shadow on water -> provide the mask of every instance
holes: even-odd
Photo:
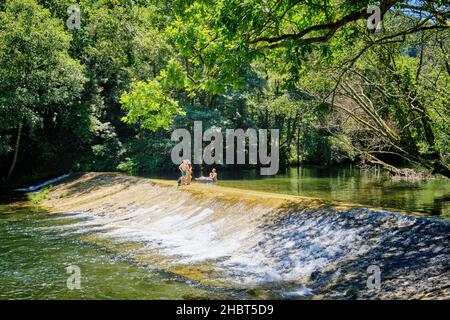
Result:
[[[445,214],[448,213],[450,205],[450,194],[444,196],[435,198],[433,206],[431,210],[430,215],[435,216],[440,216]]]
[[[450,273],[448,262],[450,254],[450,223],[443,221],[364,209],[353,209],[346,211],[335,211],[325,208],[311,210],[305,207],[287,206],[283,215],[276,214],[267,216],[262,227],[265,235],[264,240],[258,243],[260,249],[273,255],[273,263],[286,270],[285,274],[301,263],[303,271],[313,265],[317,267],[300,284],[308,287],[318,297],[323,296],[342,299],[352,298],[371,299],[377,298],[410,299],[438,296],[449,296],[450,284],[448,280]],[[370,290],[367,285],[369,266],[380,267],[382,290]],[[285,282],[285,289],[299,287],[299,283]],[[328,260],[326,264],[321,263]]]
[[[383,229],[383,225],[390,222],[390,216],[379,216],[374,219],[363,219],[357,223],[370,224],[371,228],[364,233],[369,250],[360,258],[341,261],[331,270],[319,273],[314,278],[316,293],[341,297],[348,294],[350,288],[354,290],[355,297],[366,299],[382,298],[387,299],[413,299],[437,296],[447,297],[450,293],[450,285],[447,278],[450,274],[448,263],[450,252],[448,245],[450,239],[450,224],[421,218],[415,219],[402,226],[391,227],[388,233],[381,236],[378,231]],[[367,282],[369,274],[367,271],[370,265],[378,267],[381,273],[381,291],[368,288]]]

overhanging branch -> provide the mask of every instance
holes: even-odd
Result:
[[[285,34],[273,37],[259,37],[249,41],[250,44],[265,43],[272,44],[287,40],[301,40],[307,43],[322,42],[328,41],[341,27],[349,23],[357,21],[361,19],[367,19],[372,15],[367,12],[367,8],[359,11],[353,12],[335,21],[328,23],[311,26],[300,32],[296,33]],[[397,0],[384,0],[380,5],[381,14],[383,15],[393,6],[399,1]],[[328,31],[325,35],[316,37],[306,38],[306,36],[317,31]]]

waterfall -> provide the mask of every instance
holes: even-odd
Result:
[[[137,247],[126,252],[135,259],[150,262],[154,267],[178,273],[189,278],[195,269],[196,280],[205,278],[236,287],[283,286],[282,296],[309,295],[346,282],[364,284],[367,276],[366,271],[369,266],[375,264],[386,274],[406,280],[412,280],[410,286],[420,285],[419,279],[427,279],[431,270],[439,270],[445,274],[449,273],[447,264],[449,253],[448,244],[450,227],[448,222],[365,208],[356,208],[344,210],[332,207],[299,205],[291,207],[272,207],[238,200],[232,201],[222,199],[213,193],[209,196],[146,183],[121,189],[100,201],[92,195],[99,191],[91,191],[83,210],[63,215],[56,215],[54,219],[74,219],[71,223],[53,226],[68,234],[88,234],[90,238],[115,244],[135,243]],[[414,274],[408,273],[408,268],[414,269]],[[353,282],[347,279],[355,277]]]

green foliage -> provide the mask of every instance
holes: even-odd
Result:
[[[49,11],[40,7],[34,0],[20,0],[16,1],[7,1],[5,11],[0,13],[0,76],[2,80],[0,84],[0,113],[3,118],[1,130],[15,129],[21,121],[33,129],[43,125],[43,114],[62,107],[69,107],[79,98],[84,80],[80,64],[68,55],[70,36],[66,34],[60,21],[51,17]]]
[[[160,130],[154,133],[150,131],[142,129],[134,138],[127,143],[125,147],[126,151],[124,158],[119,164],[116,169],[130,174],[150,174],[153,170],[162,168],[167,169],[174,169],[170,158],[170,154],[172,143],[166,131]]]
[[[380,1],[320,0],[188,0],[164,1],[144,0],[78,0],[81,11],[81,29],[66,29],[67,8],[72,2],[65,0],[7,0],[0,3],[0,170],[6,173],[13,159],[19,126],[23,125],[18,153],[18,176],[74,170],[117,170],[136,174],[170,166],[170,128],[192,128],[193,121],[202,120],[204,128],[279,128],[281,136],[281,164],[288,165],[302,161],[331,164],[358,160],[363,152],[401,153],[402,157],[428,168],[448,169],[450,120],[447,98],[450,90],[449,47],[449,30],[439,13],[448,9],[444,1],[400,1],[384,15],[384,31],[375,33],[366,29],[366,7]],[[349,84],[373,109],[368,113],[350,93]],[[429,20],[410,14],[411,3]]]
[[[31,193],[27,194],[27,197],[30,202],[31,206],[36,207],[38,207],[42,205],[43,201],[45,201],[47,198],[49,194],[52,187],[53,186],[47,186],[36,192]]]
[[[127,115],[121,119],[127,123],[140,123],[142,127],[150,130],[155,131],[160,128],[168,129],[173,120],[174,116],[182,114],[177,102],[166,95],[163,90],[160,83],[156,80],[152,80],[147,82],[136,82],[131,85],[131,90],[123,95],[120,100]]]
[[[78,108],[85,79],[82,65],[70,56],[68,51],[70,46],[71,37],[65,32],[62,21],[51,16],[50,11],[41,7],[33,0],[6,1],[4,10],[0,12],[0,139],[0,156],[7,156],[17,149],[15,143],[19,133],[25,137],[21,140],[30,141],[35,141],[35,146],[47,160],[58,153],[58,149],[49,146],[47,137],[42,132],[54,130],[54,135],[61,128],[62,122],[70,117],[71,108]],[[73,132],[74,123],[72,122],[65,131]],[[25,145],[18,143],[18,152]],[[17,130],[23,125],[22,131]]]
[[[350,286],[346,291],[345,296],[349,299],[356,299],[358,294],[358,289],[355,287],[354,286]]]

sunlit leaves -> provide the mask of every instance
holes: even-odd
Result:
[[[183,113],[177,102],[168,96],[164,91],[160,83],[156,80],[150,80],[152,81],[144,82],[139,81],[133,83],[129,92],[123,94],[120,100],[124,109],[127,113],[125,117],[122,120],[127,123],[138,123],[143,127],[150,130],[155,131],[160,128],[168,129],[175,116]]]

